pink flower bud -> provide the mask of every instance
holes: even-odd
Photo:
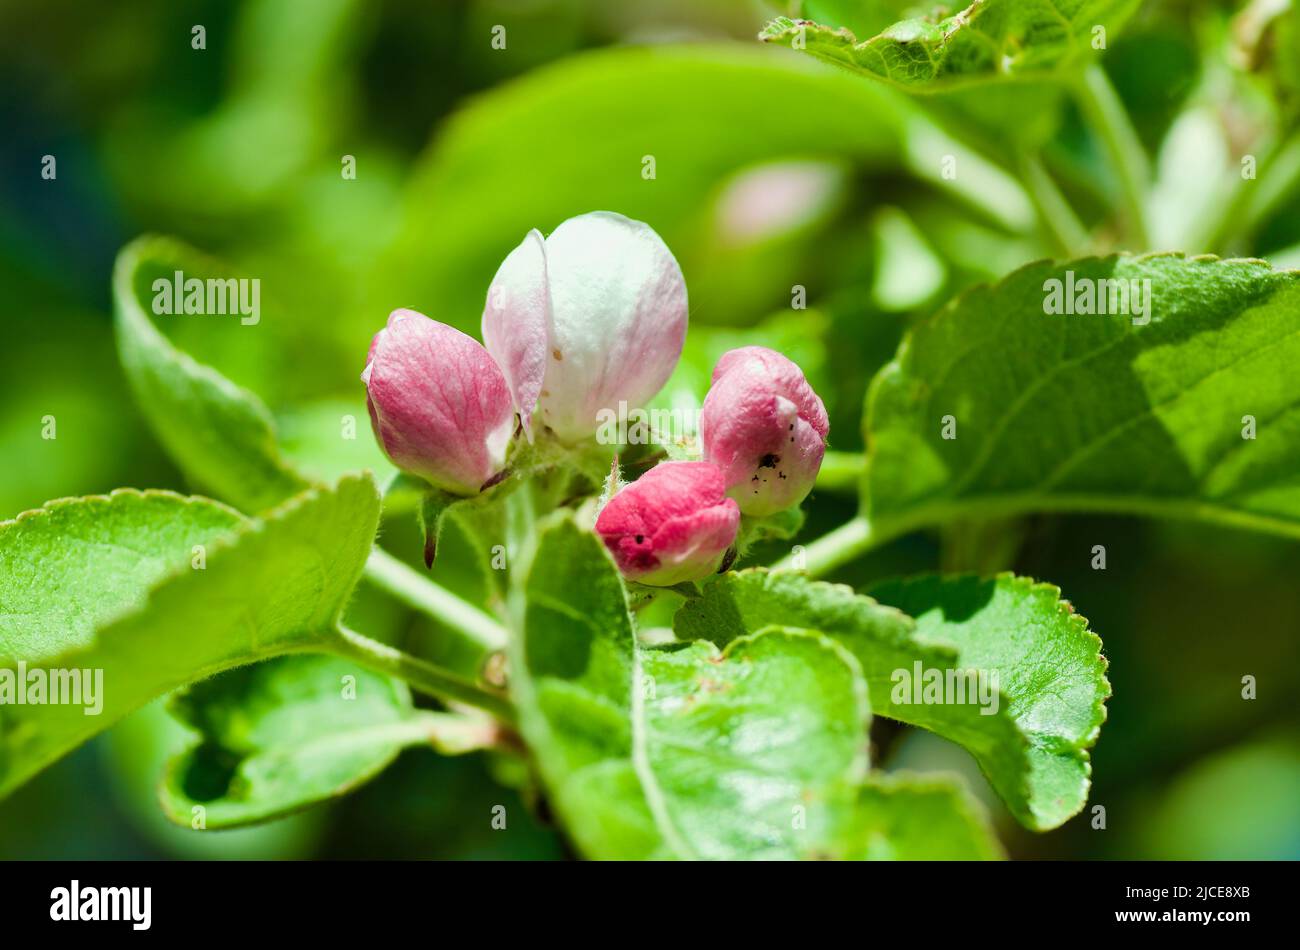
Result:
[[[459,495],[473,495],[502,471],[515,420],[510,393],[502,372],[483,346],[468,335],[411,310],[396,310],[372,341],[362,379],[367,388],[368,406],[375,435],[387,456],[401,469],[422,477],[438,488]]]
[[[673,372],[681,353],[687,325],[687,294],[681,270],[663,240],[647,225],[610,212],[592,212],[565,221],[544,239],[535,229],[505,258],[490,287],[482,319],[484,344],[505,372],[528,438],[532,439],[533,412],[563,440],[573,442],[589,437],[597,430],[601,409],[616,410],[621,402],[638,409],[655,396]]]
[[[686,581],[697,580],[717,572],[729,547],[736,539],[740,516],[736,501],[725,497],[722,473],[708,462],[671,461],[662,463],[616,493],[603,508],[594,526],[626,578],[653,586],[670,586]]]
[[[737,500],[744,514],[761,517],[798,505],[811,491],[823,459],[829,424],[825,408],[797,365],[779,353],[763,347],[749,346],[727,352],[717,363],[701,414],[700,427],[704,458],[722,469],[728,494]]]

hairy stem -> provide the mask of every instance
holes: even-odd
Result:
[[[402,679],[418,690],[446,702],[460,703],[481,709],[510,724],[515,721],[514,707],[503,693],[474,683],[460,675],[344,627],[340,627],[336,632],[333,644],[335,652],[374,670]]]
[[[489,615],[458,597],[383,550],[377,547],[372,552],[365,566],[365,577],[378,587],[412,608],[454,629],[489,652],[500,650],[506,646],[506,629]]]

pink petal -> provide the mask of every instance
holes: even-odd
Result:
[[[652,585],[667,586],[684,581],[700,579],[716,571],[737,534],[741,514],[735,500],[724,497],[722,473],[706,462],[664,462],[618,492],[606,505],[597,520],[596,529],[626,577]]]
[[[395,464],[450,492],[475,495],[483,484],[501,471],[514,425],[514,413],[505,378],[489,354],[474,338],[413,311],[396,311],[372,343],[365,373],[370,415],[380,445]]]
[[[485,345],[504,373],[527,438],[532,441],[532,418],[542,389],[545,374],[551,311],[544,240],[539,231],[533,229],[504,260],[490,285],[482,318],[482,333]]]
[[[705,458],[722,470],[728,494],[739,502],[742,511],[753,516],[767,516],[799,504],[812,489],[823,459],[829,423],[823,403],[809,385],[797,365],[780,354],[762,347],[746,347],[726,353],[715,367],[712,386],[702,408],[700,426]]]

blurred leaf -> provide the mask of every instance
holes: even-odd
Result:
[[[306,476],[324,481],[332,481],[349,472],[367,469],[375,472],[378,483],[386,484],[395,476],[397,471],[384,455],[371,431],[364,395],[356,400],[328,399],[277,415],[276,420],[280,436],[280,448],[284,456]]]
[[[245,521],[227,508],[166,493],[119,492],[107,497],[56,502],[0,528],[0,615],[8,618],[0,636],[1,673],[15,671],[21,661],[31,671],[79,670],[103,686],[96,697],[103,709],[89,716],[84,705],[0,705],[0,794],[5,793],[46,765],[158,695],[222,670],[297,649],[325,647],[371,547],[378,519],[379,497],[369,477],[342,480],[335,489],[314,489],[262,519]]]
[[[1152,228],[1151,246],[1162,248],[1180,248],[1190,251],[1209,250],[1202,223],[1211,217],[1216,207],[1226,206],[1230,201],[1234,177],[1239,177],[1231,156],[1227,130],[1214,110],[1207,106],[1187,110],[1175,119],[1160,147],[1155,178],[1147,198],[1148,216]]]
[[[107,153],[124,188],[156,214],[160,211],[174,223],[209,225],[254,212],[283,196],[284,190],[346,125],[351,106],[350,71],[359,39],[365,36],[365,5],[357,0],[251,0],[237,5],[232,27],[220,31],[208,19],[205,49],[193,55],[221,57],[230,78],[221,101],[209,113],[180,122],[174,113],[134,104],[110,130]],[[190,47],[189,27],[177,40]]]
[[[899,208],[889,206],[879,209],[873,223],[878,247],[872,294],[877,307],[886,311],[907,311],[921,306],[942,288],[946,275],[944,264],[935,254],[913,221]]]
[[[873,776],[861,786],[846,830],[836,845],[834,856],[842,859],[927,861],[948,860],[996,860],[1004,856],[1001,847],[988,825],[983,809],[957,782],[941,776],[892,773]]]
[[[141,238],[124,248],[118,258],[113,280],[115,316],[120,357],[140,409],[181,470],[195,484],[251,513],[270,508],[309,484],[286,464],[278,449],[270,413],[257,396],[173,347],[150,321],[155,279],[172,283],[174,272],[182,271],[186,279],[231,278],[219,265],[176,242],[165,238]],[[197,318],[237,320],[237,315]]]
[[[192,686],[172,699],[171,712],[199,733],[199,742],[170,762],[161,790],[163,810],[175,822],[190,827],[200,805],[207,831],[271,820],[354,790],[380,772],[407,746],[427,745],[449,754],[475,749],[475,729],[485,741],[496,733],[492,723],[455,715],[414,710],[406,684],[331,656],[290,656],[236,669]]]
[[[1300,417],[1294,413],[1293,367],[1300,358],[1300,338],[1291,330],[1300,300],[1300,273],[1273,271],[1265,262],[1158,255],[1030,264],[994,286],[974,289],[915,327],[895,360],[872,381],[867,404],[868,465],[863,501],[878,538],[953,519],[1049,510],[1086,510],[1197,518],[1300,537],[1300,487],[1293,475],[1300,458]],[[1049,314],[1049,294],[1080,301],[1089,287],[1108,300],[1107,280],[1131,292],[1130,314]],[[1145,318],[1136,314],[1144,280],[1150,291]],[[1259,438],[1243,438],[1249,415]]]
[[[903,87],[927,91],[934,87],[1051,73],[1060,67],[1089,53],[1095,26],[1111,30],[1122,24],[1135,10],[1138,0],[976,0],[963,10],[948,17],[919,17],[898,22],[860,43],[851,31],[783,17],[775,18],[759,36],[763,40],[806,50],[810,55]]]
[[[524,587],[526,598],[522,636],[511,637],[510,686],[519,710],[520,725],[557,813],[570,837],[588,857],[627,859],[667,856],[632,763],[632,693],[636,644],[622,581],[614,564],[595,535],[579,528],[571,515],[557,516],[541,527]]]
[[[1297,807],[1297,791],[1300,787],[1300,738],[1291,733],[1261,738],[1205,758],[1170,783],[1161,799],[1145,812],[1148,817],[1137,829],[1146,858],[1159,860],[1224,861],[1261,860],[1296,861],[1300,856],[1300,811]]]
[[[820,855],[835,834],[836,790],[862,780],[867,766],[866,728],[871,716],[859,666],[847,652],[820,634],[770,626],[759,634],[733,639],[723,651],[704,640],[641,652],[640,700],[634,702],[638,737],[637,767],[671,847],[681,857],[719,860],[812,858]]]
[[[877,600],[796,573],[748,570],[725,575],[705,586],[703,597],[687,602],[676,614],[673,626],[680,639],[705,638],[721,646],[773,623],[819,631],[837,640],[857,658],[865,674],[874,713],[926,728],[967,748],[1019,820],[1037,831],[1055,827],[1079,810],[1086,800],[1089,770],[1087,754],[1104,714],[1100,703],[1109,692],[1097,637],[1059,601],[1057,589],[1004,574],[994,581],[930,579],[884,588]],[[997,710],[990,715],[974,694],[964,702],[924,702],[899,688],[900,677],[919,693],[915,672],[918,664],[923,672],[978,671]]]
[[[477,328],[490,278],[508,251],[533,227],[549,232],[570,215],[610,208],[653,225],[682,263],[688,282],[711,262],[691,245],[701,213],[723,178],[747,165],[792,157],[842,156],[868,166],[895,163],[899,156],[902,118],[909,108],[892,94],[792,58],[738,45],[609,49],[571,58],[486,93],[451,118],[423,162],[406,203],[406,226],[392,259],[371,288],[372,310],[386,313],[396,302],[427,311],[463,329]],[[655,178],[642,178],[645,157],[655,160]]]

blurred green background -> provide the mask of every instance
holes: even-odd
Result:
[[[956,101],[923,102],[754,41],[766,18],[790,8],[751,0],[437,2],[334,0],[0,2],[0,294],[6,343],[0,350],[0,518],[58,496],[105,492],[119,486],[187,488],[140,420],[116,363],[108,280],[117,248],[142,232],[172,233],[262,279],[263,319],[256,328],[196,321],[167,328],[182,347],[263,396],[293,453],[322,475],[381,461],[367,437],[344,450],[320,433],[346,411],[365,419],[359,374],[370,337],[393,308],[409,307],[476,333],[486,287],[500,260],[532,226],[548,232],[567,217],[602,207],[650,222],[679,257],[689,286],[692,326],[682,367],[665,398],[700,398],[718,353],[749,341],[780,348],[802,365],[832,412],[832,449],[859,452],[862,393],[909,325],[961,289],[1053,252],[1001,148],[1019,135],[1045,142],[1043,159],[1087,225],[1099,228],[1114,181],[1069,101],[1046,91],[1039,109],[1007,119]],[[1012,856],[1067,858],[1300,858],[1300,544],[1204,527],[1091,517],[1033,519],[1015,558],[996,565],[1057,583],[1103,638],[1115,694],[1096,749],[1090,807],[1059,831],[1035,837],[1009,821],[962,750],[921,732],[876,727],[883,766],[960,770],[988,804]],[[0,804],[0,858],[273,857],[549,858],[566,855],[564,843],[519,795],[493,780],[493,761],[412,751],[355,796],[266,827],[201,835],[167,825],[153,799],[161,765],[186,739],[158,704],[137,713]],[[1232,3],[1147,3],[1103,59],[1159,172],[1156,229],[1161,247],[1248,253],[1291,265],[1300,260],[1300,200],[1293,195],[1249,233],[1215,246],[1186,225],[1187,202],[1208,200],[1180,169],[1278,137],[1294,114],[1271,78],[1233,59]],[[939,537],[905,538],[840,573],[851,584],[941,564]],[[352,608],[358,629],[430,649],[436,630],[364,588]],[[813,538],[853,514],[853,495],[817,491],[803,536]],[[864,27],[898,18],[907,3],[805,3],[854,11]],[[453,551],[441,554],[434,577],[461,592],[480,593]],[[939,179],[937,155],[953,152],[966,168],[961,186]],[[387,543],[414,556],[414,528],[404,521],[386,528]],[[490,829],[492,805],[507,804],[508,830]],[[1258,678],[1258,699],[1241,699],[1242,676]],[[1106,571],[1090,568],[1094,544],[1108,549]],[[790,308],[794,287],[805,288],[807,310]],[[41,178],[43,156],[56,157],[56,178]],[[43,417],[53,415],[58,438],[42,439]],[[1105,830],[1093,829],[1092,806],[1106,808]],[[193,48],[193,26],[204,26],[205,49]]]

